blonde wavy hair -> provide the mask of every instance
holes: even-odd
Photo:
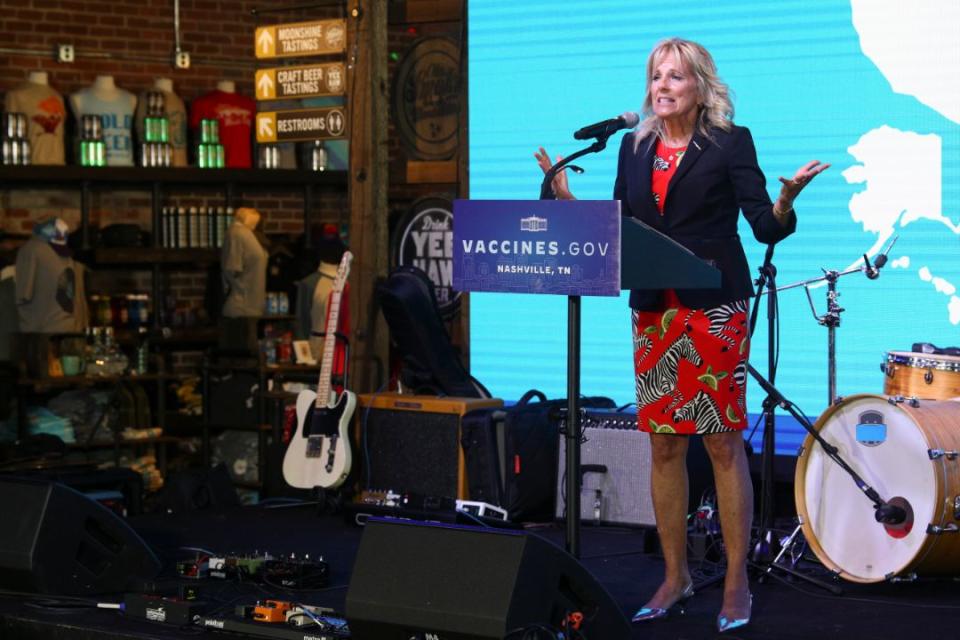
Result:
[[[652,133],[657,138],[664,139],[665,131],[663,121],[654,114],[651,92],[652,80],[656,68],[665,56],[672,54],[688,72],[693,74],[696,80],[698,99],[698,109],[696,130],[710,140],[710,129],[715,127],[728,132],[732,125],[734,110],[729,88],[718,76],[715,63],[710,53],[701,45],[695,42],[678,38],[668,38],[657,43],[649,55],[646,67],[647,72],[646,91],[641,114],[642,119],[637,128],[636,145]]]

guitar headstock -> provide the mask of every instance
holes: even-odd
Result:
[[[336,292],[342,292],[348,277],[353,256],[350,251],[345,251],[338,267],[337,274],[333,284],[332,290]]]

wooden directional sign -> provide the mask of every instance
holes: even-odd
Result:
[[[263,143],[333,139],[345,137],[347,129],[346,109],[342,106],[334,107],[262,112],[256,113],[256,138],[258,143]]]
[[[256,58],[271,58],[343,53],[346,48],[346,21],[341,19],[324,20],[257,27],[255,31],[254,45]]]
[[[294,66],[256,70],[255,75],[256,99],[267,100],[321,96],[341,95],[345,94],[345,65],[341,62],[300,66]]]

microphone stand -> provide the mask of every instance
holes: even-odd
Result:
[[[773,346],[774,319],[777,307],[776,292],[804,286],[815,317],[819,323],[828,327],[830,404],[836,401],[835,346],[835,330],[841,321],[839,315],[843,310],[837,303],[836,280],[843,275],[863,271],[871,279],[878,277],[880,268],[886,263],[886,257],[895,242],[895,237],[873,266],[864,255],[864,265],[841,272],[825,270],[822,277],[777,288],[775,284],[776,270],[772,263],[773,245],[769,245],[757,281],[758,293],[754,301],[750,330],[751,336],[754,330],[760,295],[768,295],[768,362],[770,369],[770,380],[765,379],[753,366],[748,364],[748,372],[768,394],[763,404],[765,421],[762,460],[762,491],[761,520],[752,565],[759,568],[766,563],[763,576],[772,575],[772,570],[777,569],[840,595],[843,590],[838,586],[825,583],[779,563],[780,559],[792,545],[802,527],[798,524],[776,556],[771,560],[773,504],[772,462],[774,455],[774,409],[778,406],[790,413],[820,445],[826,454],[848,474],[865,496],[873,502],[878,522],[901,521],[904,516],[900,508],[888,503],[850,467],[840,455],[838,449],[823,438],[802,412],[774,386],[776,363]],[[810,284],[825,280],[828,284],[828,312],[823,316],[817,316],[808,288]]]
[[[775,403],[769,394],[762,404],[763,409],[764,423],[761,459],[761,486],[760,519],[758,531],[758,539],[753,551],[753,560],[758,561],[769,561],[773,554],[773,547],[776,543],[776,537],[773,531],[773,524],[775,508],[774,474],[773,465],[775,453]],[[776,334],[777,326],[776,268],[772,262],[775,245],[771,243],[767,247],[763,264],[759,269],[759,276],[756,281],[757,291],[767,291],[767,345],[768,377],[772,384],[776,380],[777,356]],[[759,294],[754,300],[751,316],[750,332],[751,338],[755,330],[760,300]]]
[[[609,138],[611,134],[607,134],[598,137],[593,144],[566,157],[552,166],[545,173],[543,181],[541,185],[540,200],[555,200],[556,196],[552,188],[552,181],[554,177],[572,161],[590,153],[596,153],[605,149]],[[571,167],[578,172],[583,172],[577,167]]]
[[[777,292],[784,291],[799,287],[804,287],[812,314],[817,322],[828,329],[828,406],[831,406],[839,401],[837,390],[836,359],[836,330],[841,324],[840,314],[846,310],[838,304],[840,294],[837,290],[837,282],[841,276],[862,272],[871,280],[878,278],[881,268],[886,264],[888,255],[899,236],[895,236],[872,265],[867,255],[863,256],[864,264],[841,271],[823,269],[823,276],[817,277],[794,283],[769,291],[760,292],[757,296],[770,294],[775,296]],[[818,314],[810,292],[810,285],[823,281],[827,282],[827,311],[822,315]]]
[[[566,454],[565,458],[566,490],[566,551],[575,558],[579,558],[580,536],[580,495],[582,480],[580,469],[581,413],[579,404],[580,390],[581,303],[581,295],[570,295],[568,299],[567,342],[567,415],[565,434]],[[552,188],[552,179],[573,160],[590,153],[595,153],[604,150],[611,133],[597,137],[593,144],[570,155],[555,164],[545,172],[540,195],[540,200],[554,200],[556,196]],[[571,165],[571,169],[582,171]]]
[[[776,374],[777,361],[775,337],[777,310],[776,268],[772,262],[775,244],[768,244],[763,264],[759,269],[759,276],[755,282],[758,293],[754,298],[749,330],[751,337],[755,330],[760,300],[762,293],[768,294],[767,305],[767,346],[769,382],[756,371],[753,366],[748,364],[748,372],[755,377],[767,393],[763,405],[764,426],[761,459],[761,483],[760,516],[756,540],[748,564],[763,571],[763,576],[771,575],[774,568],[839,595],[843,592],[838,586],[825,583],[792,568],[779,564],[779,560],[798,534],[800,527],[796,529],[774,558],[772,549],[778,542],[773,528],[774,508],[774,493],[773,464],[775,452],[775,410],[778,405],[790,411],[793,407],[772,384]],[[701,590],[723,579],[725,572],[720,573],[696,585],[695,590]],[[813,435],[827,447],[833,447],[816,433]],[[798,421],[806,418],[798,413],[794,414]],[[841,459],[842,466],[856,475]],[[814,433],[812,425],[807,429]]]

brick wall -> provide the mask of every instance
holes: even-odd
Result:
[[[240,94],[253,95],[253,73],[258,66],[253,51],[254,28],[258,25],[337,17],[342,15],[340,6],[278,11],[295,4],[285,0],[180,0],[180,47],[191,54],[191,68],[175,69],[172,62],[175,45],[173,0],[25,0],[6,4],[0,16],[0,93],[24,80],[30,71],[47,71],[51,85],[65,96],[90,85],[98,75],[112,75],[119,87],[138,94],[152,86],[156,77],[172,78],[175,90],[187,103],[215,88],[218,80],[233,80]],[[0,184],[0,260],[14,256],[19,236],[29,233],[36,220],[53,215],[64,218],[74,230],[80,223],[80,190],[8,189]],[[454,4],[447,0],[367,0],[392,3],[389,37],[391,84],[397,61],[419,36],[443,34],[459,42],[461,23],[451,19],[450,9],[435,11],[437,18],[431,20],[432,5]],[[301,189],[242,192],[238,203],[256,207],[265,213],[264,231],[269,234],[298,234],[303,232],[303,203]],[[134,222],[150,227],[150,193],[145,191],[96,188],[92,192],[90,222],[99,226],[120,222]],[[457,185],[407,185],[404,176],[406,153],[394,134],[391,120],[389,138],[391,164],[390,205],[393,219],[420,196],[438,193],[455,198]],[[314,209],[311,219],[318,222],[348,222],[349,214],[346,190],[318,190],[314,192]],[[204,271],[165,275],[165,284],[177,298],[202,307]],[[163,204],[182,206],[222,206],[223,194],[214,190],[178,190],[165,196]],[[101,290],[149,290],[149,280],[144,272],[132,274],[98,274],[94,285]],[[54,54],[57,44],[74,45],[75,63],[57,63]],[[416,23],[406,22],[407,8],[418,5]]]

